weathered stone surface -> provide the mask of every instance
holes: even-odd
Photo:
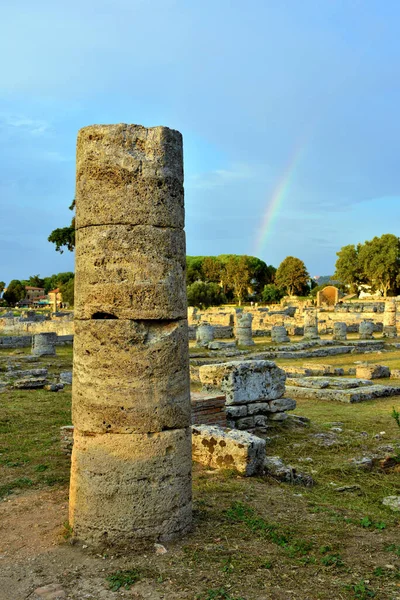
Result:
[[[391,369],[390,377],[393,378],[400,379],[400,369]]]
[[[385,306],[383,324],[383,337],[393,338],[397,337],[396,314],[397,312],[395,299],[390,299],[385,302]]]
[[[333,323],[333,339],[339,341],[346,341],[347,339],[347,326],[345,322],[338,322],[338,321]]]
[[[104,313],[120,319],[169,319],[186,318],[186,289],[183,285],[185,269],[185,235],[183,230],[171,228],[166,229],[144,225],[135,226],[125,225],[105,225],[85,228],[76,232],[75,319],[92,319],[101,318]]]
[[[47,391],[56,392],[60,391],[64,388],[64,384],[60,383],[52,383],[44,385],[44,389]]]
[[[269,421],[278,422],[282,422],[288,419],[288,414],[285,412],[277,412],[275,413],[270,413],[272,414],[268,415],[268,419]]]
[[[255,475],[262,472],[265,455],[266,441],[247,432],[241,432],[233,430],[229,431],[217,427],[209,426],[192,426],[192,452],[193,460],[200,463],[204,466],[219,469],[235,469],[241,474],[247,476]]]
[[[290,342],[290,337],[289,339],[288,333],[285,327],[283,326],[272,326],[271,331],[271,341],[277,343],[279,343]]]
[[[73,377],[72,375],[72,371],[66,371],[60,373],[60,382],[67,385],[72,385],[72,381]]]
[[[55,355],[56,353],[57,334],[52,332],[47,333],[39,333],[34,335],[32,339],[32,354],[36,356]]]
[[[359,326],[359,336],[361,340],[365,340],[374,339],[373,333],[374,331],[374,325],[372,322],[366,321],[362,321]]]
[[[202,323],[197,327],[196,332],[196,346],[201,347],[207,347],[214,339],[214,327],[206,323]]]
[[[118,545],[125,544],[129,539],[146,538],[165,540],[188,531],[191,524],[191,432],[189,428],[150,434],[131,434],[83,435],[75,430],[72,460],[69,521],[77,537],[95,545],[103,543]]]
[[[226,395],[226,404],[245,404],[265,400],[273,400],[283,396],[285,389],[285,372],[270,361],[235,361],[221,364],[211,365],[205,365],[199,368],[200,379],[203,386],[212,388],[219,387]]]
[[[179,132],[165,127],[146,128],[140,125],[119,124],[115,125],[93,125],[79,130],[77,146],[76,223],[77,229],[91,225],[114,224],[143,224],[161,227],[173,227],[182,228],[184,223],[183,164],[182,136]]]
[[[390,378],[390,371],[389,367],[381,365],[373,364],[361,364],[356,366],[356,374],[357,378],[361,378],[370,380],[380,378]]]
[[[76,321],[76,332],[74,348],[73,407],[73,422],[79,424],[80,431],[112,433],[143,433],[190,426],[191,421],[190,410],[187,328],[186,321],[163,322],[118,320]]]
[[[255,426],[255,420],[254,416],[249,416],[241,418],[235,420],[235,428],[239,429],[240,430],[244,430],[253,429]]]
[[[303,485],[310,488],[315,483],[311,475],[305,473],[297,472],[295,468],[290,465],[286,465],[279,456],[269,456],[265,458],[264,465],[264,470],[265,474],[269,475],[281,481],[298,485]]]
[[[305,387],[287,386],[286,391],[291,397],[305,399],[310,398],[331,401],[331,400],[349,403],[356,403],[382,397],[387,397],[400,395],[400,386],[386,385],[371,385],[350,390],[326,389],[316,389]]]
[[[238,345],[246,346],[250,346],[255,344],[252,338],[252,325],[253,315],[250,313],[238,311],[236,313],[236,320],[235,335]]]
[[[218,393],[210,394],[199,392],[191,392],[191,408],[192,424],[218,425],[222,427],[226,427],[225,395]]]
[[[269,402],[269,411],[273,413],[279,412],[282,411],[290,411],[295,409],[297,405],[296,401],[292,399],[288,398],[278,398],[280,399],[273,400]]]
[[[61,451],[67,455],[71,455],[73,446],[74,426],[70,425],[60,427],[60,443]]]
[[[363,379],[351,378],[312,377],[305,378],[287,379],[287,385],[293,385],[297,387],[301,387],[321,389],[331,388],[338,389],[352,389],[372,385],[371,381]]]
[[[248,412],[248,408],[247,405],[233,406],[232,405],[226,407],[226,412],[227,418],[238,418],[247,416]],[[253,406],[257,406],[255,403]]]
[[[31,378],[24,378],[12,381],[12,385],[14,389],[39,389],[45,386],[47,382],[46,378],[40,377],[35,377]]]
[[[382,500],[382,504],[387,507],[394,511],[400,511],[400,496],[387,496]]]

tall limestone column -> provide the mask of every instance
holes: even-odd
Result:
[[[397,337],[396,315],[397,317],[396,303],[395,299],[390,299],[385,302],[385,305],[383,321],[383,337],[393,338]]]
[[[187,532],[191,526],[191,450],[187,310],[185,276],[185,251],[182,137],[179,132],[163,127],[147,128],[137,125],[92,125],[79,131],[77,146],[75,318],[73,397],[73,421],[75,429],[70,491],[70,522],[74,537],[92,545],[112,544],[125,545],[137,538],[167,540]]]

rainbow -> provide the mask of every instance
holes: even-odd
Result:
[[[305,148],[304,144],[299,144],[292,153],[289,160],[286,165],[282,175],[274,189],[272,194],[267,203],[265,211],[255,241],[253,255],[259,257],[263,250],[268,236],[271,232],[273,223],[289,191],[295,175],[296,169],[299,164],[304,153]]]

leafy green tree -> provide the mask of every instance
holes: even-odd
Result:
[[[218,284],[212,282],[208,283],[197,281],[187,286],[187,291],[188,305],[204,309],[210,306],[218,306],[226,302],[226,299],[221,288]]]
[[[40,278],[40,276],[38,275],[33,275],[35,276],[30,276],[28,280],[27,285],[34,287],[38,287],[43,288],[44,286],[44,279]]]
[[[71,223],[69,227],[59,228],[56,229],[51,232],[48,238],[48,241],[55,244],[56,250],[62,254],[65,246],[69,251],[73,251],[75,246],[75,217],[73,217]],[[69,208],[71,210],[75,210],[75,198]]]
[[[62,295],[62,302],[64,302],[68,304],[71,308],[74,304],[74,278],[70,279],[65,283],[60,286],[60,291]]]
[[[205,257],[199,256],[191,257],[193,256],[186,256],[186,276],[187,286],[197,281],[201,281],[203,277],[202,270],[202,264]]]
[[[261,297],[263,302],[268,303],[277,303],[282,299],[283,295],[282,291],[274,284],[268,284],[264,286]]]
[[[233,290],[234,295],[238,302],[239,307],[246,296],[247,296],[251,281],[251,276],[249,268],[248,256],[238,256],[232,255],[225,264],[222,276],[222,281],[225,285]]]
[[[5,282],[1,281],[0,282],[0,295],[1,295],[6,286]]]
[[[347,245],[341,248],[341,249],[337,254],[337,259],[335,267],[335,273],[334,277],[344,284],[348,285],[352,293],[357,293],[360,283],[364,282],[365,280],[362,267],[359,259],[359,255],[361,244],[356,245],[358,246],[351,245]]]
[[[50,291],[59,287],[63,284],[68,282],[69,280],[74,278],[74,272],[60,272],[62,273],[54,274],[44,278],[44,286],[46,295]]]
[[[25,287],[20,280],[12,280],[9,284],[6,291],[4,292],[3,297],[9,306],[15,306],[16,303],[25,298],[26,293],[25,291]]]
[[[282,261],[277,270],[275,276],[275,284],[280,290],[284,291],[290,296],[303,293],[308,287],[308,283],[309,275],[305,266],[304,262],[295,257],[289,256]]]
[[[396,236],[392,234],[385,234],[380,237],[374,237],[371,241],[367,241],[360,247],[358,255],[359,263],[366,279],[373,289],[378,289],[386,297],[389,290],[394,289],[400,282],[400,239]]]
[[[204,280],[208,282],[220,283],[223,267],[222,263],[218,257],[210,256],[206,256],[202,262],[201,268]]]

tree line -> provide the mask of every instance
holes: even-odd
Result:
[[[63,272],[42,278],[38,275],[34,275],[25,280],[11,280],[7,287],[4,282],[0,282],[0,294],[6,289],[2,297],[8,306],[14,306],[26,297],[26,286],[43,288],[45,294],[54,289],[59,288],[62,295],[63,301],[72,306],[74,303],[74,272]]]

